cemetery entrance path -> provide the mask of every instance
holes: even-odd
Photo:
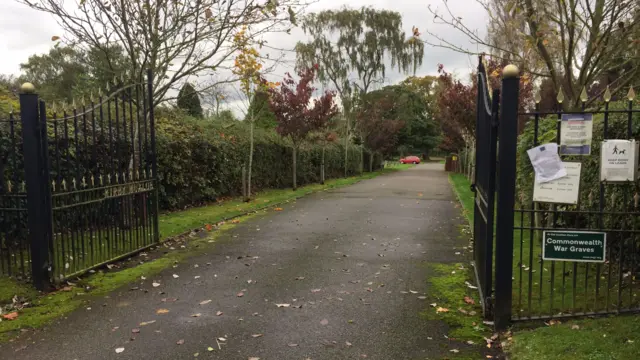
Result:
[[[45,329],[24,334],[15,342],[0,345],[0,359],[155,359],[201,359],[320,360],[343,359],[396,360],[433,359],[450,356],[449,350],[456,347],[463,351],[466,345],[446,339],[448,327],[444,322],[424,319],[419,313],[430,308],[428,277],[434,275],[427,264],[469,262],[458,253],[466,243],[460,236],[459,227],[464,221],[441,164],[423,164],[411,169],[361,182],[351,187],[314,194],[283,206],[283,211],[273,211],[242,223],[222,235],[206,253],[192,258],[151,278],[136,283],[99,298]]]

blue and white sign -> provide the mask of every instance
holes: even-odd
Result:
[[[590,155],[591,151],[593,116],[592,114],[563,114],[561,119],[560,140],[559,155]]]

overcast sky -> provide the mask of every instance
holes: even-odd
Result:
[[[49,15],[31,9],[13,0],[0,0],[0,74],[20,74],[19,64],[27,61],[29,55],[48,52],[52,45],[51,36],[61,35],[61,31],[55,20]],[[321,0],[310,7],[309,11],[316,11],[329,8],[338,8],[346,5],[352,7],[370,6],[396,11],[402,14],[405,31],[410,35],[412,26],[418,26],[424,37],[428,37],[423,30],[427,29],[455,43],[467,47],[471,46],[467,38],[447,26],[434,24],[433,17],[427,8],[429,5],[444,10],[443,0]],[[438,62],[444,64],[447,69],[462,76],[466,75],[475,64],[475,58],[446,49],[426,46],[423,64],[417,71],[417,76],[435,74]],[[486,15],[482,8],[473,0],[448,0],[449,7],[461,18],[469,28],[478,30],[482,37],[485,32]],[[301,31],[295,31],[290,35],[267,36],[266,40],[274,47],[292,49],[297,41],[305,39]],[[395,72],[388,72],[385,83],[390,84],[403,79],[406,75]],[[275,72],[274,76],[281,76],[292,69],[291,65],[282,64]],[[289,64],[292,64],[295,54],[289,53]]]

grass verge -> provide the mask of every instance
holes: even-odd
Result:
[[[449,356],[456,359],[480,359],[489,354],[493,354],[494,350],[485,348],[485,338],[491,337],[491,329],[483,324],[481,315],[482,310],[479,304],[477,291],[468,287],[465,282],[472,282],[474,277],[471,268],[464,263],[446,264],[438,263],[428,265],[434,273],[429,279],[430,287],[430,295],[429,302],[433,303],[420,315],[426,319],[444,321],[450,326],[448,335],[450,340],[460,341],[473,346],[467,346],[457,354]],[[451,174],[450,179],[451,185],[459,200],[462,208],[462,213],[471,224],[473,213],[473,196],[464,176],[457,174]],[[466,241],[469,237],[469,225],[461,225],[460,234]]]
[[[176,263],[198,254],[214,244],[208,242],[214,240],[235,226],[234,223],[227,222],[222,224],[206,238],[190,239],[185,249],[175,250],[150,261],[118,271],[100,270],[83,278],[73,287],[46,294],[39,294],[30,284],[18,283],[6,277],[0,277],[0,304],[10,304],[14,296],[20,297],[21,302],[30,302],[29,306],[18,310],[19,316],[14,320],[0,320],[0,342],[9,340],[17,335],[21,329],[35,329],[46,325],[79,307],[92,297],[104,295],[143,276],[149,277]],[[363,180],[373,178],[380,175],[412,167],[412,165],[405,165],[353,177],[326,181],[324,185],[316,184],[301,187],[297,190],[270,190],[257,194],[253,202],[245,203],[239,198],[222,203],[160,215],[159,224],[161,236],[164,241],[194,229],[200,229],[206,224],[215,224],[236,217],[239,223],[252,217],[247,214],[274,206],[279,203],[290,201],[315,192],[351,185]]]
[[[483,324],[480,316],[481,308],[476,304],[469,304],[464,301],[466,296],[470,299],[477,298],[477,293],[468,288],[464,283],[470,279],[469,269],[461,264],[429,264],[436,275],[430,277],[431,301],[436,304],[435,309],[431,306],[421,314],[428,320],[442,320],[451,326],[449,337],[458,340],[475,342],[480,344],[484,343],[484,337],[490,334],[490,330]],[[436,312],[440,308],[446,309],[446,312]]]
[[[637,316],[631,315],[621,315],[616,317],[576,320],[529,330],[515,330],[507,350],[512,360],[620,360],[637,358],[640,353],[640,322]]]

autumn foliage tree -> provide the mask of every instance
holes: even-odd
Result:
[[[298,71],[299,81],[294,80],[291,74],[287,73],[280,87],[269,89],[270,97],[269,105],[275,116],[278,123],[276,130],[281,136],[289,138],[292,142],[293,154],[292,158],[293,164],[293,189],[297,190],[297,152],[300,146],[308,137],[310,133],[326,126],[327,122],[338,113],[338,109],[334,101],[335,93],[327,91],[318,98],[311,101],[315,89],[312,85],[319,66],[315,66]]]
[[[391,153],[397,145],[400,131],[405,125],[404,121],[398,119],[394,116],[395,99],[386,92],[374,92],[362,97],[359,109],[356,115],[356,128],[363,146],[370,154],[369,171],[372,171],[373,159],[373,155],[377,153],[385,155]]]
[[[475,143],[476,111],[478,76],[477,71],[472,73],[470,82],[464,82],[456,78],[450,73],[446,71],[443,65],[439,63],[438,70],[439,75],[436,90],[436,100],[437,118],[440,124],[443,135],[442,142],[440,146],[443,150],[452,151],[458,151],[467,146],[473,147]],[[500,89],[502,76],[502,69],[507,65],[505,61],[489,58],[484,62],[490,89]],[[523,74],[520,78],[519,112],[523,112],[533,104],[533,83],[529,75]],[[522,130],[528,118],[522,116],[519,120],[518,129]]]
[[[234,46],[239,50],[234,62],[233,73],[238,76],[240,83],[240,90],[249,102],[258,94],[267,93],[268,89],[277,86],[279,83],[270,83],[263,78],[261,71],[263,67],[258,51],[251,45],[251,38],[246,27],[242,27],[233,37]],[[249,201],[251,194],[251,186],[252,168],[254,149],[254,133],[255,115],[260,110],[250,104],[246,119],[250,124],[250,144],[247,177],[247,191],[245,201]]]

